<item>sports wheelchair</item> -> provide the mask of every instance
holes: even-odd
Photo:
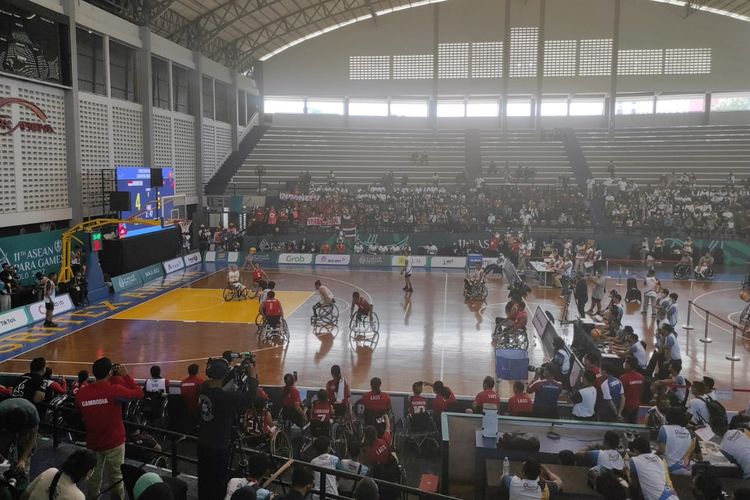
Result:
[[[266,425],[264,421],[266,408],[259,412],[254,408],[249,408],[239,414],[239,421],[237,429],[237,439],[241,446],[268,451],[273,455],[286,458],[293,458],[293,447],[290,439],[287,433],[280,426],[272,428],[270,435],[265,432]]]
[[[283,317],[276,326],[271,326],[261,315],[262,323],[258,326],[259,343],[278,345],[288,344],[290,339],[290,334],[287,322]],[[256,317],[256,325],[258,320]]]
[[[328,436],[330,441],[331,448],[336,456],[340,457],[344,457],[348,456],[348,445],[350,438],[352,441],[360,439],[355,432],[355,424],[350,415],[345,414],[340,416],[334,416],[330,422],[323,422],[311,420],[305,428],[305,432],[303,436],[303,441],[300,447],[300,457],[304,460],[310,461],[315,456],[311,456],[312,445],[315,439],[320,436]]]
[[[317,309],[317,315],[314,313],[310,320],[312,327],[332,326],[338,324],[339,314],[339,310],[334,300],[331,304],[326,304],[320,305]]]
[[[473,301],[482,301],[486,300],[488,294],[488,290],[486,284],[484,280],[478,281],[467,280],[465,284],[463,295],[466,300]]]
[[[492,336],[492,343],[494,347],[499,348],[521,349],[525,350],[528,349],[529,341],[528,335],[526,329],[516,330],[511,328],[512,321],[497,317],[496,319],[495,326]]]
[[[408,414],[403,418],[398,420],[395,426],[394,433],[394,444],[398,453],[400,453],[410,446],[414,446],[418,453],[422,453],[425,444],[431,444],[433,450],[438,450],[440,446],[438,429],[432,414],[428,411],[424,411],[420,413]]]
[[[694,278],[697,280],[711,280],[715,277],[715,273],[712,267],[708,267],[701,273],[697,271],[694,272]]]
[[[681,279],[687,279],[691,277],[693,273],[692,265],[680,264],[676,264],[673,270],[674,279],[680,280]]]
[[[126,415],[129,421],[145,425],[152,425],[159,427],[167,428],[168,414],[167,410],[168,402],[168,395],[154,392],[145,392],[143,399],[131,401],[127,404]]]
[[[371,311],[369,315],[360,315],[356,312],[351,315],[349,326],[350,333],[350,337],[356,340],[369,338],[379,333],[379,319],[376,312]]]
[[[234,300],[240,301],[249,299],[255,297],[255,296],[249,287],[235,287],[231,285],[227,285],[223,291],[223,299],[228,302]]]

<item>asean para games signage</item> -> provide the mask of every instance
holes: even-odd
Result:
[[[356,266],[373,267],[386,266],[390,266],[391,262],[391,257],[383,255],[369,255],[366,254],[362,255],[355,255],[353,258],[353,264]]]
[[[412,267],[426,267],[428,259],[427,256],[416,256],[412,255],[410,258]],[[403,267],[405,262],[405,256],[402,255],[398,256],[392,256],[391,261],[391,267]]]
[[[54,297],[54,316],[71,310],[75,307],[74,306],[68,293]],[[40,321],[45,319],[46,313],[45,301],[39,301],[26,306],[33,322]]]
[[[316,255],[315,262],[316,265],[342,265],[344,266],[349,265],[351,259],[350,255],[346,254],[320,254]]]
[[[155,264],[150,266],[143,268],[137,271],[139,274],[141,279],[144,284],[150,281],[164,277],[164,272],[162,266],[159,264]]]
[[[30,317],[25,307],[20,307],[0,314],[0,334],[2,334],[27,325],[30,321]]]
[[[430,260],[430,268],[466,268],[466,257],[453,257],[437,256],[433,256]]]
[[[116,293],[117,292],[139,286],[143,284],[142,280],[138,273],[138,271],[134,271],[117,276],[112,279],[112,285]]]
[[[313,254],[287,253],[280,253],[278,263],[281,264],[290,264],[309,265],[313,263]]]
[[[45,275],[53,271],[57,272],[61,268],[62,250],[62,242],[61,237],[63,230],[42,232],[4,238],[0,238],[0,264],[7,262],[16,269],[22,283],[27,284],[34,283],[36,272],[41,272]]]

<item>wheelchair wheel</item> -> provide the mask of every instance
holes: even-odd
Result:
[[[262,314],[259,312],[256,316],[255,320],[255,324],[258,329],[262,328],[265,324],[265,320]]]
[[[481,300],[482,301],[486,300],[488,294],[488,290],[485,284],[483,283],[479,286],[477,294],[477,300]]]
[[[289,459],[293,457],[293,450],[291,442],[285,431],[278,431],[271,437],[270,446],[271,454],[277,456]]]
[[[234,297],[234,290],[228,287],[223,290],[223,297],[224,301],[232,301]]]
[[[379,319],[376,312],[372,312],[371,316],[369,320],[369,324],[368,326],[370,331],[374,333],[379,333]]]
[[[331,447],[333,450],[335,455],[339,457],[347,456],[348,450],[347,438],[345,428],[340,424],[336,422],[331,424],[330,434],[331,442]]]
[[[397,421],[394,427],[393,440],[393,445],[396,453],[402,453],[405,449],[407,443],[408,437],[406,434],[406,427],[407,425],[404,418]]]
[[[247,300],[250,296],[250,290],[247,288],[243,288],[239,293],[239,297],[243,300]]]
[[[327,313],[324,317],[327,323],[334,325],[338,323],[339,315],[339,310],[336,304],[334,302],[326,312]]]

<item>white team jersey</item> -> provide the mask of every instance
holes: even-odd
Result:
[[[653,453],[639,455],[631,458],[630,465],[631,474],[636,473],[644,500],[679,500],[672,486],[667,470],[667,466],[664,460]]]
[[[407,256],[406,256],[404,261],[404,265],[405,273],[407,274],[411,274],[412,272],[412,261],[411,257]]]
[[[239,282],[240,278],[240,271],[238,270],[236,271],[229,271],[228,274],[228,279],[229,283],[235,283]]]
[[[721,452],[730,460],[738,465],[742,469],[743,479],[750,479],[750,432],[735,429],[726,432],[721,442],[720,447]]]
[[[334,297],[333,294],[330,289],[325,286],[321,285],[318,289],[318,292],[321,298],[321,302],[325,303],[329,303]]]
[[[660,443],[665,444],[665,459],[668,465],[670,474],[687,475],[691,474],[690,460],[695,449],[696,445],[696,438],[692,435],[688,429],[678,425],[664,425],[660,428],[657,440]]]

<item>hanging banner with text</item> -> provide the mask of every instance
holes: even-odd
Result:
[[[53,271],[59,271],[61,264],[61,257],[62,243],[61,236],[63,231],[59,230],[20,235],[0,239],[0,264],[7,262],[15,268],[22,283],[29,284],[34,282],[36,273],[40,272],[46,275]]]
[[[414,256],[414,255],[410,257],[412,267],[426,267],[428,262],[428,256]],[[398,256],[392,256],[391,261],[391,266],[396,267],[403,267],[405,262],[405,256],[402,255]]]
[[[446,257],[432,256],[430,262],[430,268],[466,268],[466,257]]]
[[[281,264],[313,264],[313,254],[284,253],[280,253],[278,263]]]
[[[307,219],[307,226],[337,226],[341,224],[341,218],[338,216],[331,217],[311,217]]]

